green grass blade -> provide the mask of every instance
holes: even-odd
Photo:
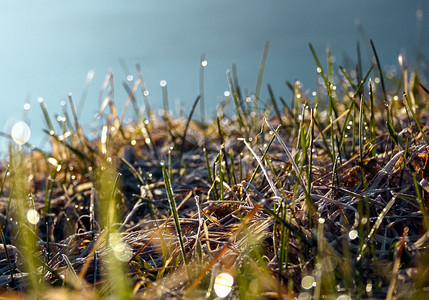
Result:
[[[38,101],[42,110],[44,117],[49,129],[49,134],[51,134],[51,135],[55,133],[53,125],[50,117],[46,107],[42,98],[39,98]]]
[[[258,120],[258,103],[260,94],[260,90],[262,82],[262,78],[266,60],[268,52],[269,44],[268,40],[265,43],[264,50],[259,69],[256,87],[255,93],[254,112],[254,127],[257,128]]]
[[[384,218],[395,202],[396,201],[396,197],[392,197],[392,198],[386,205],[378,216],[376,221],[364,242],[361,248],[357,257],[357,262],[360,262],[362,258],[365,254],[368,249],[368,244],[372,243],[374,237]]]
[[[183,260],[185,265],[189,264],[188,263],[186,255],[186,251],[184,246],[183,237],[179,220],[179,217],[173,192],[170,179],[164,162],[161,163],[162,167],[162,171],[166,190],[170,207],[171,212],[173,216],[174,221],[176,230],[182,253]]]

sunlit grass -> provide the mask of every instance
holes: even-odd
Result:
[[[226,76],[229,88],[213,119],[208,121],[203,111],[198,122],[193,116],[198,105],[203,105],[205,56],[201,56],[200,91],[186,119],[169,108],[166,81],[161,81],[163,112],[159,116],[152,110],[140,67],[136,66],[136,74],[123,84],[129,96],[121,110],[113,100],[113,74],[107,74],[100,97],[100,106],[92,133],[82,124],[71,95],[62,116],[52,118],[42,99],[39,101],[52,150],[48,152],[29,146],[27,126],[18,123],[11,133],[3,134],[10,139],[9,155],[1,170],[1,203],[0,292],[8,296],[50,298],[87,298],[142,299],[187,298],[207,299],[222,298],[258,299],[295,297],[300,299],[411,298],[422,299],[428,296],[429,256],[429,211],[428,90],[417,70],[409,69],[400,57],[401,79],[385,76],[375,46],[371,41],[375,63],[364,70],[358,45],[358,66],[335,66],[329,47],[326,54],[327,66],[322,65],[321,55],[310,45],[310,51],[315,61],[317,84],[314,92],[305,88],[301,82],[287,83],[292,93],[279,98],[268,84],[268,99],[261,99],[262,78],[268,47],[266,43],[259,69],[255,94],[240,88],[235,64]],[[131,124],[123,122],[130,106],[136,118]],[[233,115],[226,114],[228,105],[232,107]]]

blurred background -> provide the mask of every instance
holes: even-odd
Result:
[[[411,66],[418,63],[420,69],[427,72],[424,60],[414,60],[422,54],[429,56],[429,1],[407,0],[348,1],[340,0],[289,0],[256,1],[252,0],[200,0],[128,1],[102,0],[49,1],[45,0],[15,0],[2,3],[0,14],[0,130],[9,135],[16,121],[25,121],[31,129],[30,143],[47,148],[46,136],[41,130],[47,128],[37,99],[42,98],[51,116],[62,115],[61,103],[67,103],[67,93],[72,93],[75,104],[79,107],[81,123],[91,125],[100,106],[99,97],[101,87],[107,73],[113,71],[115,83],[115,102],[120,112],[127,98],[123,82],[132,87],[137,77],[136,64],[140,64],[143,77],[149,92],[149,100],[153,109],[162,109],[161,81],[166,80],[170,107],[173,112],[183,103],[187,115],[199,91],[200,56],[204,53],[207,64],[204,70],[205,109],[208,117],[214,116],[216,105],[224,99],[224,92],[229,90],[225,73],[236,62],[240,86],[254,93],[265,40],[270,42],[262,85],[261,100],[267,99],[267,83],[271,84],[276,95],[289,99],[291,94],[285,83],[298,79],[309,93],[315,89],[316,65],[307,44],[312,43],[322,62],[326,66],[326,46],[330,47],[337,66],[353,66],[356,62],[356,42],[360,42],[364,66],[369,66],[372,54],[368,42],[371,38],[374,42],[384,70],[394,72],[399,70],[397,59],[399,53],[405,54]],[[0,152],[6,151],[9,140],[0,136]],[[136,100],[143,105],[140,91]],[[195,118],[200,118],[198,108]]]

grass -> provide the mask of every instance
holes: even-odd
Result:
[[[201,97],[197,97],[187,119],[169,113],[166,85],[162,87],[165,112],[159,120],[152,111],[139,65],[133,88],[125,86],[130,95],[120,116],[113,100],[113,74],[107,74],[100,97],[99,123],[91,132],[82,126],[70,95],[69,102],[70,115],[66,110],[59,124],[53,123],[44,102],[40,103],[52,149],[49,153],[10,141],[9,159],[3,162],[1,192],[0,294],[7,297],[23,298],[150,299],[179,298],[214,299],[221,294],[220,287],[230,287],[230,299],[286,299],[296,297],[300,299],[411,298],[421,299],[429,297],[429,183],[429,151],[427,147],[429,94],[417,72],[401,64],[401,79],[384,75],[374,44],[371,40],[376,65],[363,69],[358,45],[358,70],[334,66],[329,48],[325,70],[314,48],[310,46],[321,82],[312,96],[298,82],[288,83],[292,93],[289,102],[277,97],[268,84],[269,99],[260,99],[262,75],[268,48],[266,43],[258,76],[256,94],[251,95],[239,88],[235,64],[227,76],[233,101],[234,115],[226,115],[221,103],[216,119],[199,122],[191,119]],[[138,118],[131,124],[124,124],[122,120],[131,102]],[[142,115],[139,104],[144,102],[148,109],[146,118]],[[234,283],[219,283],[221,279],[233,277]],[[200,69],[200,90],[203,94],[203,73]]]

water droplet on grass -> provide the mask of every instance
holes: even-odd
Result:
[[[355,230],[351,230],[348,235],[349,235],[349,239],[352,240],[356,239],[358,236],[358,232]]]

